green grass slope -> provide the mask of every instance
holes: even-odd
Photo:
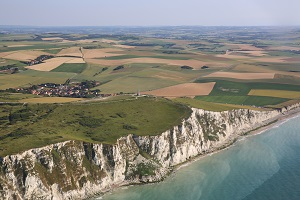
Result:
[[[128,134],[145,135],[157,135],[171,128],[175,125],[180,124],[181,120],[189,116],[191,111],[188,107],[164,99],[142,98],[137,99],[121,100],[105,102],[62,104],[29,104],[25,106],[21,104],[7,104],[1,105],[0,120],[1,127],[0,140],[0,156],[16,153],[29,149],[37,147],[41,147],[49,144],[69,140],[75,140],[99,143],[114,143],[119,138]]]

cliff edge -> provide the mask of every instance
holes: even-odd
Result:
[[[187,161],[196,156],[219,149],[230,144],[239,136],[267,124],[291,110],[300,107],[295,105],[285,109],[269,111],[258,111],[243,109],[220,112],[215,112],[192,108],[192,115],[187,119],[183,120],[181,124],[157,136],[142,136],[130,135],[121,138],[113,145],[88,143],[77,141],[68,141],[26,151],[19,154],[6,156],[0,159],[0,199],[83,199],[109,190],[116,187],[123,185],[161,181],[177,165]]]

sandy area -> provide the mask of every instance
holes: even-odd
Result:
[[[219,77],[226,78],[241,79],[245,80],[262,79],[273,79],[275,75],[275,73],[245,73],[227,72],[217,72],[210,74],[204,77]]]
[[[215,84],[215,82],[210,82],[212,83],[189,83],[181,84],[164,88],[150,91],[142,92],[142,94],[146,94],[150,95],[168,97],[185,97],[183,96],[192,97],[202,95],[208,95],[211,91],[213,88]]]
[[[64,63],[65,63],[74,59],[75,58],[69,57],[58,57],[50,59],[44,61],[44,63],[39,64],[26,67],[26,68],[35,70],[40,71],[50,71],[56,68]]]

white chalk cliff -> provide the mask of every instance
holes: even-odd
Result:
[[[193,108],[191,116],[187,119],[183,120],[181,124],[157,136],[138,136],[130,135],[120,138],[114,145],[94,144],[76,141],[68,141],[26,151],[22,153],[14,155],[9,155],[0,159],[0,199],[83,199],[121,185],[159,181],[166,177],[168,173],[172,171],[173,167],[194,157],[215,150],[231,143],[240,135],[268,123],[275,117],[280,115],[290,109],[267,111],[256,111],[243,109],[221,112],[213,112]]]

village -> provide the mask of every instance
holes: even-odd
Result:
[[[49,83],[45,83],[37,85],[33,85],[29,87],[12,89],[14,88],[7,89],[7,91],[17,93],[21,93],[32,94],[41,96],[54,97],[62,97],[83,98],[104,97],[112,96],[116,96],[118,94],[100,94],[100,90],[96,89],[92,90],[91,88],[93,88],[100,85],[100,82],[94,81],[90,81],[86,80],[88,81],[76,82],[68,83],[68,81],[64,84]]]

